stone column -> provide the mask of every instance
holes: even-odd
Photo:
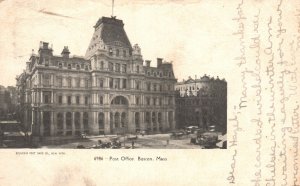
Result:
[[[156,125],[157,131],[159,131],[159,127],[158,118],[158,112],[154,112],[157,114],[155,115]]]
[[[63,135],[66,135],[66,112],[63,112]]]
[[[51,95],[51,102],[53,105],[54,101],[54,92],[52,90]]]
[[[36,125],[37,121],[35,120],[36,118],[35,112],[36,111],[32,110],[32,114],[31,125],[31,131],[35,136],[36,132]]]
[[[169,113],[167,110],[165,113],[165,127],[169,129],[171,129],[169,122]]]
[[[153,112],[150,112],[150,126],[152,132],[153,130],[153,125],[152,116]]]
[[[72,112],[72,135],[75,135],[75,112]]]
[[[50,136],[54,136],[55,135],[55,131],[54,118],[54,113],[55,112],[51,111],[50,120]]]
[[[106,111],[105,113],[104,111],[104,132],[105,134],[109,134],[110,132],[110,112]]]
[[[145,121],[145,112],[140,112],[140,118],[141,116],[140,125],[140,129],[142,130],[146,130],[147,127]]]
[[[80,131],[83,132],[84,132],[83,118],[83,112],[80,112]]]
[[[40,91],[40,103],[43,103],[43,93],[44,92]]]
[[[132,127],[134,127],[133,123],[133,119],[134,115],[132,111],[128,111],[128,117],[127,115],[128,119],[127,128],[127,132],[133,132],[134,128]]]
[[[44,136],[44,129],[43,116],[43,111],[40,111],[40,135],[43,136]]]
[[[173,120],[172,125],[172,130],[175,129],[176,123],[175,115],[175,111],[171,112],[173,113],[172,116]]]

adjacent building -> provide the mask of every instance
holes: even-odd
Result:
[[[0,120],[15,119],[14,117],[16,110],[16,100],[17,95],[16,88],[12,86],[5,87],[0,85]]]
[[[156,67],[150,66],[151,60],[143,60],[140,47],[136,44],[132,46],[126,34],[123,21],[112,17],[102,17],[96,22],[93,35],[84,57],[72,56],[67,46],[62,49],[61,55],[54,55],[52,47],[46,42],[41,42],[37,54],[32,54],[26,65],[26,70],[17,77],[18,99],[22,122],[27,130],[32,131],[35,135],[48,136],[75,135],[85,132],[91,134],[113,134],[127,132],[135,132],[141,130],[148,130],[152,132],[161,132],[175,129],[175,97],[176,93],[174,87],[177,81],[174,76],[172,64],[158,57]]]
[[[211,126],[215,126],[217,131],[221,132],[226,133],[227,127],[227,83],[224,79],[220,80],[219,77],[215,78],[205,75],[197,79],[193,79],[190,77],[186,80],[179,82],[174,86],[177,92],[176,101],[176,122],[178,128],[183,128],[189,126],[197,126],[204,129],[208,129],[210,125]]]

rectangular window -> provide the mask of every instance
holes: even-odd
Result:
[[[113,88],[113,78],[109,78],[109,87],[112,88]]]
[[[157,89],[157,85],[155,83],[153,86],[154,91],[158,90]]]
[[[151,91],[151,83],[147,83],[147,91]]]
[[[99,79],[99,87],[102,88],[103,88],[103,80],[101,79]]]
[[[159,85],[159,91],[162,91],[162,85]]]
[[[116,78],[115,81],[115,87],[116,89],[120,89],[120,78]]]
[[[113,63],[110,62],[109,65],[109,71],[113,71]]]
[[[123,79],[123,88],[126,89],[127,87],[127,79]]]
[[[88,96],[85,96],[85,105],[88,105]]]
[[[44,95],[44,103],[49,103],[49,100],[48,95]]]
[[[161,107],[162,103],[162,98],[160,98],[159,100],[159,104]]]
[[[58,96],[58,103],[61,104],[62,104],[62,96],[60,96],[62,95]]]
[[[116,63],[115,66],[115,70],[116,72],[120,72],[120,64]]]
[[[50,75],[48,74],[44,74],[43,79],[44,77],[44,86],[50,86]]]
[[[122,72],[125,73],[127,72],[127,66],[128,65],[124,64],[122,66]]]
[[[72,86],[72,79],[70,78],[68,78],[67,82],[68,80],[68,88],[71,88]]]
[[[76,81],[76,87],[79,88],[80,86],[80,78],[77,78]]]
[[[85,81],[85,88],[88,88],[89,84],[89,80],[87,78]]]
[[[138,97],[136,97],[136,105],[139,105],[140,103],[139,104],[140,98]]]
[[[153,105],[156,105],[156,98],[153,98]]]
[[[140,82],[138,81],[136,81],[136,89],[139,90],[140,88]]]
[[[146,98],[146,101],[147,105],[150,105],[150,98]]]
[[[62,77],[57,77],[57,81],[58,87],[60,87],[61,89],[62,85]]]
[[[138,65],[136,68],[136,72],[139,73],[140,72],[139,67]]]
[[[68,96],[67,99],[68,104],[70,105],[71,103],[71,96]]]
[[[80,96],[76,96],[76,104],[80,104]]]

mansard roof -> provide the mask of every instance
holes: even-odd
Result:
[[[92,56],[92,54],[96,51],[91,49],[96,48],[94,47],[99,48],[103,43],[106,45],[119,46],[126,47],[132,50],[132,47],[130,42],[124,29],[124,24],[122,20],[117,19],[114,17],[108,18],[110,17],[103,17],[99,19],[94,27],[95,31],[91,40],[88,48],[86,53],[86,57]]]

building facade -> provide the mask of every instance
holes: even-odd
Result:
[[[17,98],[16,88],[12,86],[5,87],[0,85],[0,120],[15,119],[16,105],[16,96]]]
[[[22,105],[23,124],[36,135],[48,136],[75,135],[85,132],[92,134],[113,134],[127,132],[131,133],[141,130],[148,130],[154,132],[161,132],[174,129],[175,125],[175,97],[176,93],[174,87],[177,81],[174,76],[172,64],[157,57],[157,67],[150,66],[151,61],[143,59],[140,48],[137,44],[132,46],[125,32],[123,21],[115,18],[101,17],[94,26],[95,30],[87,50],[85,57],[70,56],[69,47],[64,47],[60,56],[53,55],[53,50],[46,41],[41,43],[37,54],[32,54],[23,73],[17,77],[17,86],[19,93],[19,101]]]
[[[192,79],[190,76],[188,80],[183,80],[182,82],[178,82],[175,86],[177,92],[176,101],[176,122],[178,128],[183,128],[189,126],[197,126],[207,130],[211,126],[215,126],[217,131],[221,132],[226,133],[227,127],[227,83],[224,79],[220,80],[217,76],[216,80],[215,78],[205,75],[198,79]]]

